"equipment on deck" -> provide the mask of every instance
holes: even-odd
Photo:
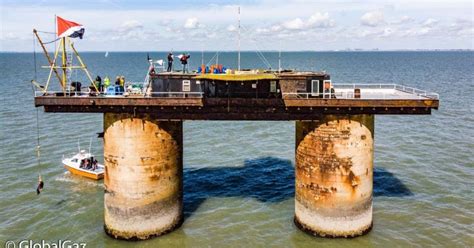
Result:
[[[34,34],[41,46],[49,64],[48,66],[43,66],[43,68],[49,68],[50,70],[45,86],[40,85],[36,81],[32,81],[32,84],[44,94],[47,93],[52,74],[54,73],[60,84],[63,94],[65,94],[69,83],[71,82],[71,78],[72,70],[77,69],[82,69],[97,93],[99,91],[96,86],[86,66],[75,48],[71,38],[78,38],[82,39],[85,30],[83,26],[75,22],[69,21],[57,16],[57,39],[49,42],[43,42],[38,34],[39,30],[33,29]],[[53,58],[51,59],[45,46],[45,45],[56,41],[60,40],[59,45],[56,49]],[[74,55],[77,59],[80,65],[73,65],[73,59]],[[60,57],[61,62],[57,61]]]

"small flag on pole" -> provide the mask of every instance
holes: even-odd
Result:
[[[57,16],[57,32],[58,38],[68,37],[75,38],[80,37],[78,38],[82,39],[85,31],[84,26],[75,22],[69,21]]]

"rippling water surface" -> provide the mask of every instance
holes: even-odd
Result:
[[[304,70],[327,70],[335,83],[398,83],[440,93],[441,107],[430,116],[377,116],[375,135],[374,228],[368,235],[350,240],[314,238],[300,231],[293,225],[294,201],[294,122],[220,122],[186,121],[184,125],[184,183],[185,223],[178,230],[162,237],[132,244],[138,247],[190,246],[209,247],[273,246],[278,247],[314,247],[322,245],[327,247],[408,246],[441,246],[472,247],[474,243],[474,56],[473,52],[322,52],[309,53],[289,52],[283,54],[283,67]],[[34,149],[36,144],[36,113],[29,81],[34,77],[33,54],[0,53],[0,241],[29,239],[40,240],[70,240],[89,243],[89,247],[110,247],[131,246],[129,242],[113,240],[103,233],[103,182],[95,182],[69,175],[60,165],[61,156],[76,151],[78,138],[82,147],[88,147],[90,137],[102,130],[102,114],[49,114],[39,111],[40,139],[42,148],[41,165],[37,165]],[[142,81],[147,68],[146,53],[110,53],[106,59],[103,53],[82,53],[83,57],[93,74],[114,76],[123,74],[128,80]],[[243,67],[260,67],[264,65],[255,53],[242,53]],[[221,53],[218,60],[229,67],[235,67],[236,53]],[[47,185],[41,196],[36,196],[34,189],[40,171]],[[93,138],[92,151],[101,157],[103,141]],[[191,53],[191,69],[201,62],[200,53]],[[277,65],[277,53],[264,53],[273,66]],[[38,68],[38,78],[44,80],[48,74]],[[153,58],[165,58],[165,53],[150,53]],[[209,60],[214,54],[205,52],[205,60]],[[43,58],[38,57],[38,63],[46,64]],[[76,76],[85,80],[79,71]]]

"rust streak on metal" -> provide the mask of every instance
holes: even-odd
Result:
[[[108,235],[121,239],[146,239],[166,233],[178,227],[182,222],[182,125],[182,121],[168,122],[158,121],[155,115],[138,115],[106,113],[104,117],[104,153],[106,170],[104,183],[105,189],[104,203],[105,207],[105,230]]]
[[[325,236],[358,236],[371,227],[372,215],[371,209],[373,158],[373,116],[365,115],[352,116],[334,115],[323,116],[318,122],[296,122],[296,193],[295,202],[296,206],[295,221],[306,230],[310,230],[314,233]],[[341,219],[345,220],[342,224]]]

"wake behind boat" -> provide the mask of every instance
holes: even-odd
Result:
[[[80,150],[80,152],[70,157],[63,157],[62,162],[64,166],[70,173],[92,179],[97,180],[101,180],[104,176],[104,166],[98,163],[97,161],[91,153],[84,150]]]

